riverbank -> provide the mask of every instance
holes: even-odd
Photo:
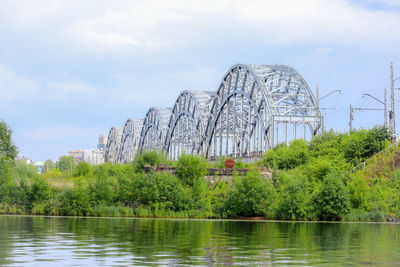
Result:
[[[157,220],[198,221],[223,222],[243,222],[266,223],[308,223],[349,224],[361,224],[365,223],[370,224],[389,224],[400,225],[400,218],[396,221],[347,221],[343,220],[339,221],[321,221],[299,220],[280,220],[266,219],[262,217],[251,217],[229,218],[199,218],[177,217],[146,217],[110,216],[70,216],[48,215],[39,215],[17,214],[0,214],[0,217],[16,217],[39,218],[49,218],[72,219],[116,219],[147,220]]]
[[[252,164],[237,161],[237,167],[247,171],[239,173],[234,171],[230,179],[224,179],[215,172],[215,179],[207,180],[208,168],[220,168],[225,159],[221,157],[218,162],[210,163],[202,156],[183,155],[175,162],[167,161],[161,153],[147,152],[138,155],[132,163],[123,165],[105,163],[98,166],[91,166],[83,162],[72,168],[50,169],[40,175],[29,170],[26,164],[17,161],[15,167],[8,169],[0,187],[0,213],[13,214],[76,216],[183,218],[223,218],[260,217],[270,220],[309,221],[397,221],[400,215],[400,171],[396,168],[400,153],[397,146],[380,154],[375,154],[389,146],[387,129],[378,127],[368,130],[353,131],[349,134],[341,134],[330,132],[315,137],[309,142],[302,140],[295,140],[289,145],[282,144],[264,154],[262,161]],[[175,171],[154,171],[159,163]],[[259,170],[267,168],[274,171],[267,176],[262,175]],[[362,162],[373,156],[374,161]],[[56,166],[65,166],[58,162]]]

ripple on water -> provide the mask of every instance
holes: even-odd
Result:
[[[233,265],[239,266],[252,265],[299,265],[303,266],[352,264],[357,265],[385,264],[390,265],[400,262],[400,225],[378,224],[333,224],[311,223],[257,222],[144,219],[61,218],[4,216],[0,216],[0,265],[20,266],[18,265],[52,266],[56,263],[61,266],[94,266],[159,265],[163,266],[200,265],[206,266]]]

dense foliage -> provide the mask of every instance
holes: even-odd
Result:
[[[397,148],[379,154],[366,162],[365,168],[358,168],[357,164],[366,160],[389,145],[387,128],[377,127],[369,130],[354,131],[349,134],[339,134],[331,131],[315,137],[309,142],[297,140],[288,145],[282,144],[264,155],[262,163],[266,167],[274,170],[272,177],[261,177],[258,164],[251,164],[238,161],[236,166],[250,168],[246,176],[235,175],[231,178],[215,176],[206,178],[208,167],[222,167],[226,158],[221,157],[218,161],[210,163],[203,157],[187,155],[182,155],[176,163],[168,162],[163,155],[155,152],[146,152],[136,157],[131,164],[121,165],[103,164],[99,166],[92,166],[84,162],[77,164],[69,157],[60,157],[56,164],[50,161],[46,162],[45,173],[39,175],[32,166],[22,161],[6,160],[0,162],[2,170],[1,177],[3,182],[0,187],[0,213],[34,214],[84,216],[131,216],[229,218],[261,216],[267,219],[308,220],[380,220],[400,218],[400,173],[394,164],[400,160],[400,154]],[[148,168],[162,163],[176,166],[176,173],[162,172],[148,172]],[[350,172],[355,166],[357,171]]]

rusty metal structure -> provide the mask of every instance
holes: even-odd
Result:
[[[133,160],[136,151],[140,152],[154,150],[165,153],[169,159],[176,160],[182,154],[202,154],[211,160],[223,156],[235,158],[258,158],[265,152],[282,142],[287,143],[297,138],[308,139],[322,131],[324,122],[314,95],[302,76],[294,68],[283,65],[247,65],[239,64],[231,67],[224,76],[219,86],[215,92],[185,90],[180,93],[172,109],[168,108],[150,108],[141,127],[140,138],[137,134],[138,130],[137,125],[135,137],[138,142],[133,145],[125,145],[129,130],[124,131],[119,150],[105,151],[111,153],[119,153],[112,156],[106,153],[106,162],[116,158],[118,162],[125,163]],[[109,138],[108,148],[115,139]],[[129,128],[128,123],[124,126]]]

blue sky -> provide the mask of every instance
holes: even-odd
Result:
[[[321,106],[336,109],[326,111],[327,127],[340,131],[348,130],[349,104],[359,107],[381,108],[381,104],[361,96],[364,91],[383,100],[384,87],[389,88],[390,62],[394,62],[396,77],[400,75],[400,0],[357,1],[337,0],[283,0],[279,1],[257,0],[242,0],[163,1],[159,0],[139,1],[75,1],[61,1],[47,0],[27,1],[0,0],[0,115],[13,129],[15,142],[19,148],[21,156],[28,156],[35,160],[55,159],[73,149],[86,149],[96,147],[99,134],[107,134],[111,126],[123,126],[127,118],[143,118],[150,106],[171,107],[182,89],[216,90],[223,76],[230,66],[238,63],[261,64],[284,64],[292,66],[300,72],[313,90],[319,84],[321,96],[335,89],[342,89],[342,95],[334,95],[321,101]],[[355,113],[354,126],[367,128],[383,122],[383,111],[369,111]],[[396,91],[397,119],[400,126],[400,92]]]

